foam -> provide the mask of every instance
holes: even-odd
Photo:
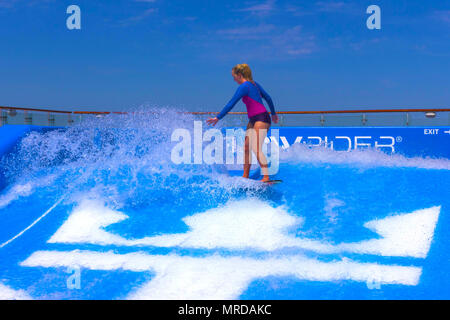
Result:
[[[0,196],[0,209],[1,209],[7,206],[14,201],[20,198],[21,197],[29,196],[32,192],[34,188],[32,183],[27,183],[25,184],[18,184],[14,186],[4,195]]]
[[[337,151],[323,147],[312,147],[302,144],[294,144],[289,149],[285,150],[280,149],[280,161],[284,162],[293,163],[331,164],[344,165],[353,165],[366,168],[387,167],[417,168],[424,169],[450,170],[450,160],[443,158],[434,159],[429,157],[406,157],[400,154],[388,154],[374,148],[350,150],[351,151]]]
[[[339,218],[335,209],[347,205],[335,195],[327,196],[324,209],[317,212],[303,212],[281,206],[273,207],[270,203],[249,197],[248,189],[254,189],[261,199],[261,184],[221,174],[210,165],[177,166],[169,162],[172,145],[169,138],[175,127],[190,128],[193,119],[162,112],[159,119],[146,116],[110,116],[70,128],[42,133],[35,132],[24,138],[14,159],[16,166],[4,166],[21,175],[34,182],[17,184],[4,195],[0,195],[0,208],[22,197],[28,196],[37,190],[36,178],[47,172],[57,172],[59,177],[54,186],[59,189],[68,187],[70,196],[69,202],[75,200],[76,205],[68,218],[48,241],[50,243],[99,245],[102,252],[84,251],[38,251],[22,262],[20,266],[35,267],[60,267],[77,265],[94,270],[124,270],[154,273],[152,280],[129,293],[129,299],[235,299],[243,293],[252,281],[269,276],[286,277],[311,281],[339,281],[378,282],[385,284],[418,285],[421,273],[421,267],[362,263],[340,257],[350,254],[426,258],[433,238],[440,211],[439,206],[403,213],[393,213],[387,217],[361,223],[360,228],[368,228],[376,233],[368,239],[352,243],[330,243],[320,238],[308,239],[303,232],[307,217],[323,213],[334,224]],[[160,199],[169,189],[174,199],[201,199],[210,207],[220,206],[182,218],[189,230],[183,233],[163,234],[135,239],[105,230],[110,225],[126,222],[129,217],[119,210],[124,202],[138,209],[140,199],[150,207],[160,205]],[[377,150],[355,150],[345,152],[295,145],[280,153],[280,160],[295,170],[303,163],[345,165],[362,168],[401,167],[450,170],[450,161],[446,159],[408,158],[397,154],[389,155]],[[124,251],[141,250],[145,247],[180,248],[208,250],[208,256],[151,255],[144,252],[121,254],[107,251],[115,246],[132,247]],[[232,201],[234,189],[244,187],[246,200]],[[324,257],[325,262],[305,257],[301,254]],[[367,257],[351,255],[363,259]],[[227,257],[221,255],[225,250]]]
[[[441,207],[438,206],[367,222],[364,226],[378,233],[381,237],[353,243],[344,243],[333,245],[324,241],[297,237],[289,233],[290,230],[299,230],[305,219],[288,213],[283,206],[274,208],[265,202],[257,199],[249,199],[238,201],[231,201],[224,206],[183,218],[189,229],[187,233],[161,235],[130,240],[106,231],[102,228],[124,220],[128,217],[122,213],[108,209],[100,200],[83,200],[59,230],[50,238],[49,243],[88,243],[105,245],[174,247],[212,249],[221,248],[232,250],[245,250],[252,249],[260,251],[272,251],[287,248],[296,248],[326,254],[346,252],[392,256],[423,258],[427,256],[434,233]],[[333,201],[334,205],[342,203]]]
[[[30,296],[23,290],[15,290],[1,283],[0,284],[0,300],[32,300],[31,296]]]
[[[112,201],[148,201],[152,196],[156,198],[170,188],[175,198],[186,196],[186,190],[200,197],[206,194],[211,195],[212,202],[220,202],[222,198],[226,199],[239,188],[254,189],[262,188],[261,184],[251,183],[247,180],[227,177],[216,172],[216,167],[204,164],[196,165],[176,165],[169,160],[174,145],[170,140],[172,132],[177,128],[185,128],[191,131],[195,117],[159,107],[156,109],[149,109],[125,115],[108,115],[102,118],[89,117],[81,124],[62,129],[47,131],[32,131],[21,140],[17,151],[8,155],[1,164],[5,169],[7,176],[15,179],[21,176],[28,181],[34,181],[44,173],[55,172],[59,175],[54,187],[63,193],[86,193],[88,189],[97,188],[103,198],[110,197]],[[110,191],[114,188],[120,192]],[[8,198],[8,203],[14,200]]]
[[[328,218],[331,223],[336,223],[337,221],[337,216],[338,216],[334,209],[346,205],[344,204],[346,203],[341,200],[331,196],[329,197],[327,196],[325,200],[326,204],[324,210],[325,214]]]
[[[41,188],[49,185],[53,183],[55,179],[55,175],[51,175],[46,177],[29,182],[23,183],[17,183],[13,186],[4,194],[0,196],[0,209],[4,208],[13,202],[23,197],[30,196],[37,188]]]
[[[66,252],[52,251],[38,251],[22,262],[20,266],[54,268],[72,266],[77,266],[93,270],[127,270],[137,272],[144,272],[155,273],[155,278],[129,293],[127,299],[187,299],[191,300],[220,299],[238,299],[252,281],[269,276],[288,277],[293,277],[300,280],[321,281],[333,281],[346,280],[371,283],[376,282],[380,284],[397,284],[413,286],[418,284],[422,270],[421,268],[371,263],[361,263],[347,259],[340,260],[326,263],[300,256],[262,259],[255,259],[236,257],[224,257],[217,255],[205,257],[192,257],[173,255],[151,255],[141,252],[126,254],[116,254],[111,251],[102,253],[90,251],[75,250]]]

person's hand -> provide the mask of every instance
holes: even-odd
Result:
[[[272,120],[276,125],[278,123],[279,119],[277,114],[273,115],[272,116]]]
[[[215,126],[219,120],[216,116],[215,118],[210,118],[206,120],[207,124],[210,125]]]

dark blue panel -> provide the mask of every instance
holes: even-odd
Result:
[[[231,175],[220,165],[178,165],[170,163],[171,149],[167,129],[153,132],[123,129],[66,129],[40,135],[15,147],[32,130],[45,131],[54,129],[45,127],[9,126],[2,128],[2,145],[17,164],[17,178],[0,191],[0,297],[18,298],[24,295],[38,299],[121,299],[125,298],[238,299],[448,299],[450,295],[450,253],[449,249],[450,167],[448,142],[449,128],[282,128],[271,134],[287,152],[283,153],[276,178],[284,182],[271,187],[241,178],[242,165]],[[325,147],[343,152],[292,147],[294,143],[316,145],[323,143]],[[344,152],[368,148],[406,156],[392,156],[375,152]],[[71,286],[78,276],[80,288]]]
[[[389,154],[395,153],[407,156],[417,156],[437,158],[450,158],[450,127],[430,127],[428,128],[418,127],[312,127],[288,127],[279,129],[281,144],[287,147],[295,143],[305,143],[315,145],[322,143],[333,150],[342,151],[359,149],[374,148],[378,149]]]

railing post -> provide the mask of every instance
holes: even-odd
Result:
[[[0,113],[0,126],[6,125],[7,123],[7,116],[3,109],[0,109],[1,110]]]
[[[240,115],[240,120],[241,126],[245,126],[247,122],[246,120],[247,120],[245,116],[245,115],[241,116]]]
[[[68,115],[68,124],[69,126],[73,124],[74,122],[73,118],[72,120],[72,115],[70,112]]]
[[[367,114],[363,113],[362,122],[362,123],[365,127],[366,121],[367,123],[366,115]]]
[[[320,123],[321,121],[321,126],[324,126],[325,121],[324,114],[321,114]]]
[[[406,126],[409,126],[409,114],[410,113],[406,112]]]
[[[26,125],[32,125],[32,115],[27,112],[29,111],[24,111],[24,121]]]
[[[46,113],[48,114],[48,125],[50,126],[54,126],[55,122],[55,120],[54,115],[50,112]]]

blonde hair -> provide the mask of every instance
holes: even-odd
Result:
[[[241,75],[244,78],[248,80],[253,81],[252,72],[248,64],[237,64],[237,65],[233,67],[232,72],[237,75]]]

